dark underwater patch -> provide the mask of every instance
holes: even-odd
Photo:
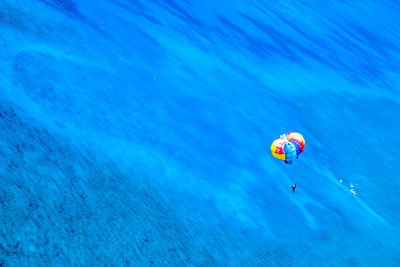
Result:
[[[60,11],[69,16],[72,16],[78,18],[82,18],[83,16],[81,12],[79,11],[77,6],[75,2],[71,0],[39,0],[42,2]]]

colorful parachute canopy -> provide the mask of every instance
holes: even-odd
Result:
[[[292,132],[287,133],[289,134],[284,134],[279,138],[274,141],[271,146],[271,151],[273,156],[279,159],[283,159],[287,164],[292,164],[293,159],[297,159],[299,155],[303,150],[305,146],[305,141],[302,135],[298,133]]]

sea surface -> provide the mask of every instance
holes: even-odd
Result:
[[[400,266],[400,30],[400,5],[398,1],[381,0],[345,1],[258,1],[95,0],[1,0],[0,6],[0,266],[386,266]],[[298,160],[289,166],[271,155],[271,142],[290,130],[304,135],[306,146]],[[295,194],[291,189],[293,182],[298,185]]]

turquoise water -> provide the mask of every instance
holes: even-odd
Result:
[[[22,1],[0,1],[0,174],[0,264],[7,266],[66,265],[109,266],[139,265],[250,266],[397,266],[400,262],[399,148],[396,141],[400,130],[400,71],[400,6],[394,1],[357,1],[350,3],[339,1],[282,1],[278,3],[265,1],[132,1],[113,0],[85,1],[60,0]],[[289,131],[301,132],[305,138],[306,146],[298,161],[289,166],[271,156],[270,145],[279,135]],[[290,189],[293,183],[298,185],[295,195]]]

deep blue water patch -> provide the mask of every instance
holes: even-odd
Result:
[[[400,129],[399,67],[399,5],[394,1],[365,1],[361,3],[298,1],[287,3],[231,1],[205,2],[100,0],[95,3],[84,1],[42,0],[23,3],[4,1],[0,3],[0,186],[0,264],[8,266],[57,265],[174,265],[324,266],[349,265],[397,266],[400,261],[399,187],[397,162],[400,158],[396,137]],[[305,136],[306,146],[298,161],[289,166],[271,156],[270,145],[280,134],[295,130]],[[296,194],[291,191],[292,183],[298,184]]]

